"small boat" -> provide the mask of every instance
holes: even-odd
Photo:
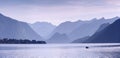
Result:
[[[87,46],[84,48],[88,49],[90,47]]]

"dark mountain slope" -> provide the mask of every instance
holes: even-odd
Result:
[[[116,19],[117,21],[118,17],[114,17],[116,18],[108,19],[102,18],[97,20],[97,19],[92,20],[87,23],[84,24],[80,26],[74,30],[69,34],[70,36],[70,38],[74,39],[86,37],[84,36],[90,36],[94,34],[102,24],[107,23],[113,23]]]
[[[117,20],[113,23],[108,26],[101,31],[99,32],[97,32],[86,41],[84,42],[91,43],[120,43],[120,19]]]

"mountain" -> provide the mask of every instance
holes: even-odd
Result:
[[[105,28],[111,24],[109,23],[105,23],[101,25],[96,32],[100,32],[101,31]]]
[[[62,23],[57,27],[56,28],[53,32],[54,33],[58,32],[59,33],[63,33],[68,34],[73,30],[78,27],[81,23],[79,22],[72,22],[68,21],[63,23]]]
[[[0,15],[0,38],[8,38],[21,39],[27,39],[32,40],[30,39],[35,40],[42,40],[42,37],[37,34],[37,33],[32,30],[32,29],[27,23],[18,21],[11,18],[5,16],[1,14]]]
[[[97,30],[98,32],[98,29],[102,24],[107,23],[112,23],[120,17],[113,17],[115,18],[107,19],[103,18],[99,19],[94,18],[94,19],[87,21],[80,21],[80,20],[75,22],[71,22],[69,21],[61,23],[61,24],[54,29],[52,33],[50,33],[49,37],[48,35],[49,39],[53,36],[54,36],[55,33],[66,34],[71,42],[75,40],[79,39],[83,40],[81,39],[84,38],[84,37],[93,35]]]
[[[83,38],[83,37],[87,36],[91,36],[92,35],[98,30],[99,26],[100,26],[105,23],[112,23],[119,18],[117,17],[110,19],[100,18],[102,19],[94,19],[90,21],[88,21],[88,22],[81,25],[72,31],[69,35],[71,39]]]
[[[84,42],[91,43],[120,43],[120,19],[117,20],[113,23],[108,26],[99,32],[97,32],[87,40]]]
[[[69,41],[69,39],[67,35],[65,34],[55,33],[48,41],[47,39],[47,43],[68,43]]]
[[[71,42],[73,43],[82,43],[87,40],[88,40],[90,36],[88,36],[78,39],[75,40]]]
[[[85,37],[77,39],[71,42],[74,43],[82,43],[90,38],[90,36],[85,36]],[[101,25],[96,32],[99,32],[111,24],[107,23],[105,23]]]
[[[56,27],[52,33],[49,33],[51,34],[47,37],[50,37],[56,33],[65,34],[69,36],[69,35],[73,30],[77,28],[81,25],[85,23],[86,22],[82,21],[78,20],[80,21],[72,22],[69,21],[61,23],[60,25]]]
[[[52,23],[42,22],[37,22],[33,24],[30,24],[30,25],[34,31],[40,35],[45,38],[56,28],[56,26],[51,24]]]

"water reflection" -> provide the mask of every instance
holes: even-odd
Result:
[[[0,45],[0,58],[120,58],[120,47],[116,46],[118,47],[91,47],[91,46],[92,45],[88,45],[86,46],[90,46],[90,47],[89,49],[86,49],[84,44],[83,46],[81,45]]]

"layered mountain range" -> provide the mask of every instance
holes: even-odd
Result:
[[[120,19],[117,20],[113,23],[108,26],[102,30],[97,32],[88,39],[83,42],[88,43],[120,43]]]
[[[112,23],[120,17],[113,17],[115,18],[107,19],[103,18],[99,19],[95,19],[88,21],[79,21],[81,20],[74,22],[65,22],[56,27],[53,31],[48,37],[50,37],[48,39],[54,38],[55,34],[55,33],[66,34],[67,38],[68,38],[70,39],[66,42],[71,42],[78,39],[83,38],[87,36],[91,36],[92,35],[97,31],[98,31],[98,30],[100,26],[102,27],[106,27],[105,26],[101,26],[103,24],[105,24],[107,27],[107,25]],[[52,40],[53,43],[56,42],[56,40],[53,42]]]
[[[1,14],[0,15],[0,38],[7,38],[20,39],[41,40],[45,40],[49,43],[71,43],[69,42],[76,43],[91,43],[104,42],[102,43],[109,42],[119,42],[119,39],[118,39],[120,35],[119,34],[119,30],[120,30],[119,28],[120,24],[119,26],[120,21],[119,17],[115,17],[110,19],[100,18],[102,19],[97,19],[95,18],[91,20],[87,21],[83,21],[79,20],[75,22],[69,22],[71,21],[64,22],[57,26],[50,24],[52,23],[42,22],[38,22],[31,24],[26,23],[24,22],[18,21],[9,17],[5,16]],[[107,40],[112,40],[110,41]]]
[[[37,23],[29,24],[36,33],[37,33],[45,39],[47,39],[47,37],[56,27],[57,26],[50,24],[52,23],[44,22],[35,22]]]

